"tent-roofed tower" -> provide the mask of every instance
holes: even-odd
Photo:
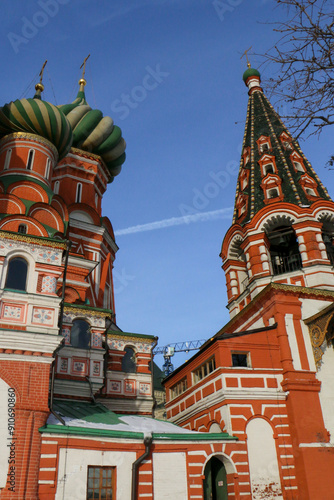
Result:
[[[334,289],[334,276],[332,266],[334,259],[332,240],[334,233],[334,205],[326,189],[302,151],[297,141],[292,136],[263,92],[260,83],[260,75],[258,71],[249,67],[242,76],[249,90],[249,98],[232,225],[225,237],[222,248],[223,267],[226,274],[230,315],[234,316],[258,293],[271,281],[315,288]]]
[[[225,235],[221,254],[227,281],[230,321],[207,340],[196,354],[165,379],[167,418],[186,428],[209,432],[220,427],[238,438],[238,443],[224,448],[224,457],[216,455],[234,475],[228,479],[228,498],[280,498],[286,500],[321,500],[331,495],[334,461],[334,400],[333,391],[334,369],[334,275],[333,266],[334,204],[298,145],[280,119],[261,89],[259,71],[249,68],[243,76],[249,91],[249,102],[232,225]],[[208,499],[219,479],[220,463],[209,459],[203,475]]]

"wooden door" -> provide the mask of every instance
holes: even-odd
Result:
[[[203,487],[204,485],[204,500],[228,500],[227,487],[226,470],[223,463],[217,458],[213,457],[206,465],[204,474],[205,476]]]

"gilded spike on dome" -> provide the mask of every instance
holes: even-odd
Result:
[[[110,181],[121,172],[121,167],[125,160],[125,153],[126,143],[122,137],[122,133],[120,128],[114,124],[112,118],[103,115],[101,111],[92,109],[88,104],[86,100],[84,89],[86,82],[84,78],[85,72],[85,66],[89,56],[88,54],[81,67],[83,70],[82,77],[79,81],[80,87],[76,99],[70,104],[60,105],[59,108],[66,116],[72,128],[73,134],[73,147],[94,153],[100,156],[106,165],[111,175]]]
[[[39,74],[40,78],[39,84],[38,82],[35,86],[35,88],[36,92],[34,96],[34,99],[41,99],[41,92],[45,91],[44,90],[44,86],[42,83],[43,75],[45,67],[47,63],[47,61],[46,59]]]
[[[0,110],[0,137],[11,133],[20,132],[25,132],[38,135],[48,140],[58,149],[59,159],[63,158],[67,154],[71,147],[73,137],[71,127],[65,115],[55,106],[41,99],[41,93],[44,89],[42,82],[44,70],[47,62],[47,59],[43,65],[40,74],[40,81],[35,85],[36,93],[33,99],[30,98],[26,99],[16,100],[4,105]]]

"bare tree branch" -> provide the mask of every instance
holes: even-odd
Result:
[[[280,23],[274,23],[274,30],[281,35],[278,43],[263,55],[265,62],[274,63],[277,67],[277,77],[270,79],[267,86],[276,100],[276,104],[289,102],[289,112],[283,117],[289,120],[289,125],[293,133],[299,136],[307,130],[311,134],[320,134],[324,127],[334,124],[334,0],[276,0],[278,6],[285,8],[287,12],[287,21]]]

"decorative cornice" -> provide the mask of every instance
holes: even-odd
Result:
[[[79,314],[92,316],[105,318],[108,314],[109,316],[113,313],[110,310],[98,309],[91,307],[92,306],[76,305],[72,304],[71,306],[65,305],[64,309],[64,313],[73,313],[77,315]]]
[[[48,247],[66,249],[66,243],[60,240],[58,241],[52,240],[45,237],[33,236],[26,236],[22,234],[10,232],[0,231],[0,239],[6,239],[25,242],[28,243],[37,244]]]
[[[41,137],[41,136],[34,134],[23,132],[14,132],[3,137],[0,141],[0,148],[4,142],[6,142],[11,139],[25,139],[39,143],[51,149],[56,158],[58,157],[58,152],[56,147],[47,139]]]
[[[236,322],[254,308],[254,304],[262,300],[264,296],[268,294],[272,291],[281,291],[287,293],[310,296],[320,296],[328,298],[334,298],[334,291],[326,290],[315,288],[310,288],[299,286],[276,283],[269,283],[259,294],[255,296],[253,300],[246,306],[235,316],[220,330],[216,333],[214,337],[215,337],[231,329]]]
[[[118,331],[112,332],[111,333],[109,329],[108,333],[108,337],[114,337],[112,338],[118,337],[116,338],[127,340],[125,341],[132,340],[138,342],[139,338],[141,342],[146,343],[151,343],[157,340],[157,338],[152,335],[142,334],[138,334]]]
[[[90,152],[87,152],[83,150],[73,147],[71,147],[70,152],[71,153],[78,155],[82,157],[94,160],[100,163],[104,164],[103,160],[102,160],[101,156],[98,155]]]

